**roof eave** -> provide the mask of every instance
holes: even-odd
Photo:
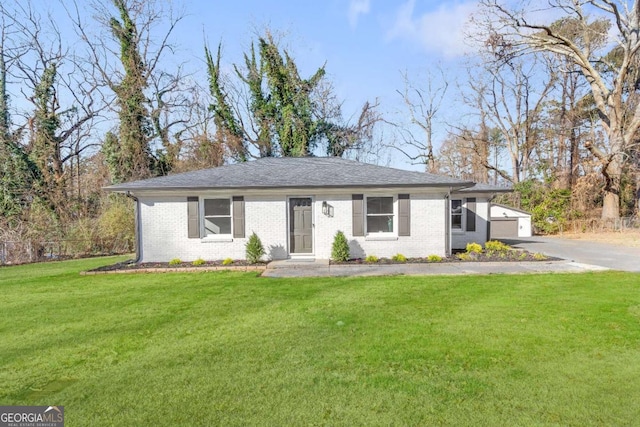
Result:
[[[389,183],[385,184],[360,184],[338,185],[298,185],[276,186],[217,186],[213,187],[209,186],[164,186],[142,187],[108,186],[101,188],[105,191],[119,193],[142,191],[191,191],[214,190],[231,190],[235,191],[242,190],[306,189],[335,189],[346,188],[380,188],[384,187],[401,188],[420,188],[429,187],[448,188],[452,191],[464,189],[474,185],[472,182],[462,182],[458,183],[442,183],[406,184],[393,184]]]

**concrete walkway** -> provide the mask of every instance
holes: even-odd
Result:
[[[609,268],[568,261],[507,262],[458,262],[414,264],[386,264],[330,265],[329,260],[289,260],[271,261],[261,276],[266,277],[306,277],[329,276],[372,276],[395,275],[458,275],[481,274],[516,274],[557,272],[562,273],[577,273],[589,271],[603,271]]]

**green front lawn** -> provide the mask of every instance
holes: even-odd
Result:
[[[78,271],[114,262],[117,258],[100,259],[0,268],[0,405],[65,405],[67,426],[90,425],[142,426],[147,425],[555,425],[634,425],[640,418],[640,275],[620,273],[419,277],[268,279],[245,273],[155,274],[80,276]]]

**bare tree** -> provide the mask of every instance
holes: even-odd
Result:
[[[490,16],[484,23],[483,33],[499,53],[510,57],[522,54],[541,52],[552,52],[562,56],[577,66],[590,87],[601,125],[607,137],[606,143],[600,146],[593,141],[586,142],[586,148],[599,163],[605,181],[602,218],[617,218],[620,214],[620,194],[623,171],[629,153],[638,143],[637,132],[640,125],[640,104],[635,100],[636,84],[629,85],[630,78],[635,75],[640,57],[640,3],[636,0],[630,5],[626,2],[611,0],[554,0],[549,2],[550,15],[560,13],[564,19],[572,19],[575,24],[575,32],[573,37],[562,30],[561,26],[539,21],[527,11],[524,2],[518,7],[512,7],[499,0],[481,0]],[[615,33],[615,42],[618,60],[613,62],[602,50],[601,45],[582,41],[599,40],[610,41],[608,34],[611,27]]]
[[[101,31],[94,31],[92,25],[84,20],[84,12],[77,3],[66,10],[77,32],[88,48],[88,55],[99,71],[100,83],[111,90],[110,104],[119,117],[118,137],[109,139],[110,143],[103,146],[107,161],[111,164],[112,178],[117,181],[140,178],[166,173],[177,156],[180,147],[174,148],[170,138],[172,129],[185,125],[189,121],[188,117],[175,117],[185,113],[185,97],[178,93],[184,89],[180,84],[185,77],[179,65],[173,72],[163,69],[162,62],[164,57],[175,49],[169,40],[182,16],[157,1],[133,0],[112,0],[106,3],[95,2],[90,7]],[[174,136],[180,130],[173,130]]]
[[[89,130],[100,111],[101,104],[93,101],[98,97],[97,88],[92,82],[92,67],[76,57],[63,40],[57,25],[50,17],[43,19],[30,3],[16,3],[11,10],[2,8],[3,19],[11,22],[16,31],[12,39],[14,49],[21,53],[15,59],[11,76],[19,85],[21,93],[32,106],[31,110],[21,112],[15,111],[14,117],[22,116],[23,126],[27,131],[28,140],[22,142],[24,151],[28,156],[34,195],[44,200],[59,214],[64,212],[70,175],[70,164],[92,145],[88,141]]]
[[[404,87],[403,91],[397,90],[397,93],[401,95],[410,118],[410,126],[399,125],[398,128],[403,144],[397,144],[395,147],[414,163],[424,164],[427,172],[436,173],[436,165],[433,146],[434,120],[441,107],[449,85],[442,69],[438,69],[440,76],[440,83],[437,83],[434,74],[428,73],[426,80],[426,86],[422,86],[412,83],[405,71],[403,75]],[[411,130],[411,126],[417,126],[422,135],[418,136]]]

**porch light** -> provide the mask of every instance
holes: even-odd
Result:
[[[329,217],[333,217],[333,206],[329,205],[326,201],[323,201],[322,206],[322,212],[325,216]]]

